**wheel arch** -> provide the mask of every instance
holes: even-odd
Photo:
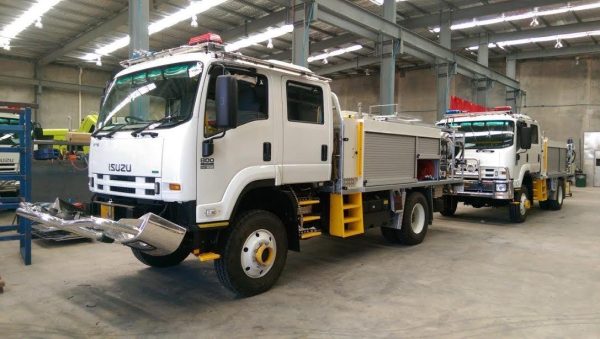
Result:
[[[231,214],[230,220],[234,221],[242,212],[254,209],[266,210],[274,214],[281,220],[285,227],[289,250],[300,251],[298,232],[297,213],[297,204],[295,199],[291,193],[280,189],[274,184],[274,180],[268,180],[261,180],[250,183],[243,190],[235,204]]]

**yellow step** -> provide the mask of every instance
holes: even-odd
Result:
[[[310,232],[302,233],[301,235],[301,239],[305,240],[308,239],[319,236],[323,233],[320,231],[312,231],[314,232]]]
[[[212,252],[205,252],[207,253],[202,253],[198,255],[198,259],[202,262],[210,261],[215,260],[220,258],[220,255],[216,253]]]
[[[361,206],[358,204],[345,204],[343,207],[344,210],[353,209],[359,208]]]
[[[318,204],[320,203],[320,200],[301,200],[303,201],[299,201],[298,204],[300,206],[304,206]]]
[[[357,216],[355,217],[347,217],[343,219],[344,221],[344,223],[351,223],[356,222],[361,220],[361,217]]]
[[[310,215],[308,216],[303,216],[302,218],[303,222],[309,222],[313,221],[320,220],[321,217],[317,215]]]

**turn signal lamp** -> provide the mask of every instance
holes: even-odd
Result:
[[[177,183],[169,183],[169,190],[174,191],[181,191],[181,185]]]
[[[193,37],[189,40],[188,45],[191,45],[190,46],[208,42],[211,42],[219,44],[223,44],[222,38],[218,34],[210,33],[206,33],[204,34],[199,36]]]

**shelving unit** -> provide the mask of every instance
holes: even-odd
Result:
[[[0,125],[0,134],[10,133],[17,134],[19,141],[18,146],[10,147],[0,145],[0,153],[19,153],[19,165],[18,172],[8,173],[0,173],[0,181],[19,181],[19,197],[0,197],[0,210],[15,210],[18,206],[20,201],[31,201],[31,183],[32,145],[32,134],[31,111],[36,105],[24,103],[0,102],[0,112],[19,114],[19,125]],[[0,226],[0,241],[19,240],[19,247],[20,253],[25,265],[31,265],[31,222],[26,219],[18,217],[18,225],[12,225]],[[10,232],[12,234],[2,235],[6,232]],[[16,231],[16,234],[11,232]]]

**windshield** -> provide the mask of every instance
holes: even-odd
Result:
[[[102,106],[99,117],[99,125],[101,130],[109,130],[118,128],[122,130],[135,128],[162,119],[162,127],[171,126],[187,119],[191,116],[198,88],[199,79],[202,72],[202,64],[198,62],[191,62],[164,66],[145,70],[119,77],[114,81]]]
[[[11,133],[0,133],[0,145],[7,146],[14,146],[19,144],[19,139],[17,134]],[[19,125],[19,119],[17,118],[0,117],[0,125]]]
[[[490,121],[475,121],[453,122],[448,123],[449,126],[455,128],[465,136],[465,149],[491,149],[504,148],[513,145],[514,135],[514,121],[498,120],[492,120]]]

